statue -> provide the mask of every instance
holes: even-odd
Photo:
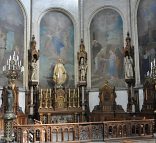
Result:
[[[14,98],[13,100],[13,94],[11,89],[9,88],[8,87],[7,94],[7,111],[9,112],[13,112],[13,104],[14,100],[13,102]]]
[[[36,47],[36,43],[34,35],[33,35],[31,43],[30,47],[31,45],[30,53],[30,57],[31,67],[30,65],[31,71],[31,79],[32,81],[37,80],[37,65],[38,67],[37,62],[39,58],[39,49],[37,52]]]
[[[18,101],[18,90],[17,92],[18,89],[17,88],[14,80],[10,80],[9,83],[8,87],[10,91],[11,90],[12,91],[13,99],[13,105],[19,104],[17,103]]]
[[[33,59],[32,64],[32,69],[31,80],[34,81],[32,80],[37,80],[37,64],[36,59]]]
[[[85,47],[82,39],[81,38],[80,50],[77,54],[78,62],[79,76],[79,81],[86,81],[87,71],[87,52],[85,51]]]
[[[53,77],[54,82],[58,85],[61,86],[64,82],[65,84],[65,82],[67,78],[67,74],[64,66],[62,62],[62,59],[58,59],[58,63],[54,66]]]
[[[124,49],[125,54],[124,59],[125,73],[125,79],[128,80],[126,79],[130,80],[128,79],[134,79],[134,48],[135,47],[131,46],[131,38],[129,37],[129,33],[127,33],[126,43],[126,47]]]
[[[80,81],[86,81],[87,69],[87,65],[85,65],[84,60],[84,58],[81,58],[80,61],[79,69],[80,77]]]
[[[125,79],[133,79],[134,78],[133,67],[133,60],[131,56],[129,54],[127,50],[125,53],[124,61],[125,71]]]

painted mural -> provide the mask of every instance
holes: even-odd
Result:
[[[124,77],[123,60],[124,56],[123,51],[123,22],[121,17],[115,10],[109,9],[103,9],[95,15],[91,22],[90,28],[91,54],[91,60],[92,58],[91,65],[91,83],[92,87],[98,87],[102,86],[105,80],[107,80],[115,86],[118,87],[123,87],[125,86]]]
[[[144,79],[148,72],[149,71],[150,73],[151,65],[151,60],[152,62],[155,56],[156,59],[156,0],[141,0],[139,4],[137,16],[138,30],[139,47],[140,61],[140,74],[142,84],[144,80]]]
[[[51,87],[55,84],[52,81],[53,70],[54,66],[57,62],[58,58],[61,58],[63,61],[63,63],[67,72],[68,76],[66,84],[66,87],[70,86],[70,87],[74,86],[74,29],[73,24],[69,17],[64,14],[60,12],[54,11],[50,11],[52,12],[49,12],[45,15],[43,17],[40,24],[40,71],[39,75],[40,77],[40,86],[43,87]]]
[[[24,45],[24,17],[21,9],[19,5],[16,1],[17,0],[0,0],[0,86],[3,86],[7,84],[7,78],[4,76],[2,67],[6,64],[8,57],[9,59],[9,57],[11,53],[12,55],[15,50],[16,54],[19,54],[19,58],[22,59],[22,63],[23,63]],[[21,76],[20,78],[17,82],[18,87],[19,85],[22,86],[23,84],[23,79]]]

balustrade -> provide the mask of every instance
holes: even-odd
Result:
[[[147,119],[149,120],[134,120],[116,121],[96,122],[76,123],[72,123],[52,124],[41,124],[21,125],[15,125],[14,128],[14,134],[17,135],[15,138],[17,142],[23,143],[40,141],[41,142],[76,142],[81,141],[85,142],[96,141],[102,141],[115,138],[129,137],[133,137],[151,135],[152,137],[153,131],[153,120]]]

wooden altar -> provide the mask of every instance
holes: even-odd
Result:
[[[106,81],[102,87],[102,88],[99,89],[99,96],[100,102],[99,100],[99,105],[95,106],[91,114],[91,121],[100,121],[117,120],[122,120],[127,119],[127,115],[123,109],[121,105],[117,105],[115,99],[116,98],[115,87],[114,87],[111,85]]]

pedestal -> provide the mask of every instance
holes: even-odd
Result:
[[[13,141],[14,140],[13,131],[13,120],[16,118],[14,113],[12,112],[6,112],[4,115],[4,135],[3,140],[8,143]]]
[[[85,81],[79,81],[78,85],[80,89],[82,97],[82,121],[85,121],[85,96],[84,98],[85,94],[84,96],[85,92],[85,88],[87,84],[87,82]]]

